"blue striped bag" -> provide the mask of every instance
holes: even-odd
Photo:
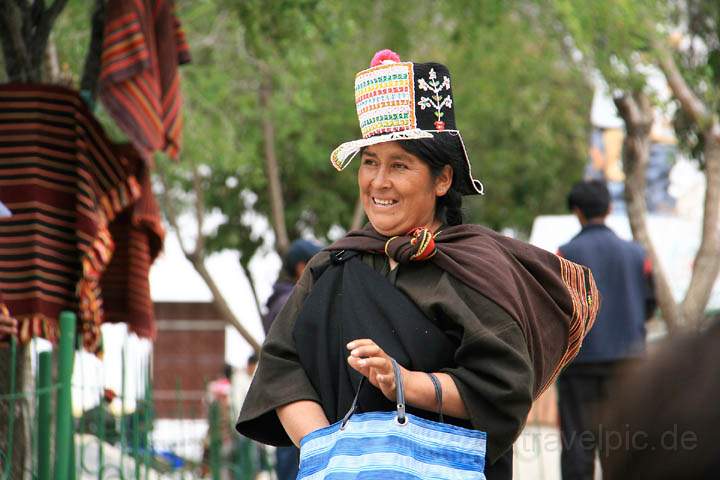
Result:
[[[443,423],[440,412],[440,422],[431,421],[405,412],[404,393],[400,371],[396,361],[392,360],[395,372],[397,391],[397,411],[354,414],[359,393],[365,379],[361,382],[350,410],[342,420],[329,426],[310,433],[301,440],[300,462],[298,480],[335,479],[409,479],[416,480],[439,479],[485,480],[484,470],[487,438],[487,433]],[[442,391],[435,375],[429,374],[435,386],[437,404],[442,412]]]

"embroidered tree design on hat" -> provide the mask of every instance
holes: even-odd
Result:
[[[452,108],[452,98],[449,94],[443,98],[440,94],[443,90],[450,91],[450,80],[448,76],[443,76],[443,81],[439,83],[434,67],[428,72],[428,80],[421,78],[418,81],[418,88],[424,91],[430,91],[435,94],[431,97],[422,96],[418,104],[422,109],[435,107],[435,115],[437,119],[434,124],[437,130],[441,131],[445,129],[445,123],[441,120],[444,115],[442,111],[443,107]]]

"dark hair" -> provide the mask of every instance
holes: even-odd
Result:
[[[234,369],[232,365],[225,363],[223,367],[223,372],[224,378],[226,378],[231,379],[232,377],[233,371]]]
[[[578,182],[574,185],[568,195],[567,200],[568,209],[572,210],[577,207],[587,219],[591,219],[606,216],[609,210],[610,200],[609,192],[604,181],[596,180]]]
[[[438,197],[436,201],[436,214],[439,219],[450,226],[463,224],[462,201],[462,195],[457,187],[460,170],[459,166],[465,161],[463,152],[456,138],[444,135],[435,135],[435,137],[428,139],[403,140],[398,142],[402,149],[409,153],[418,157],[428,164],[434,179],[438,178],[441,174],[445,165],[453,166],[453,180],[450,188],[443,197]]]
[[[253,364],[257,364],[258,362],[258,358],[257,354],[253,353],[248,357],[247,362],[248,365]]]
[[[296,274],[295,270],[298,263],[303,262],[307,263],[310,259],[322,249],[322,246],[314,242],[302,239],[298,239],[291,243],[283,261],[283,267],[287,274],[294,278]]]

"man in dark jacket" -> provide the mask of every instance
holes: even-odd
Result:
[[[602,428],[598,419],[599,409],[609,396],[608,387],[620,367],[643,355],[645,348],[645,322],[654,313],[655,301],[652,277],[652,264],[639,244],[621,239],[604,223],[609,211],[609,192],[603,181],[584,181],[574,185],[568,196],[568,207],[578,218],[583,229],[571,241],[560,247],[558,254],[574,262],[588,266],[594,275],[602,300],[599,312],[592,330],[588,333],[576,358],[562,373],[557,382],[562,443],[561,466],[563,480],[593,480],[595,451],[599,450],[601,462],[605,460]]]
[[[287,301],[296,283],[300,278],[309,260],[321,250],[321,246],[313,242],[301,239],[292,242],[283,261],[283,266],[273,287],[273,291],[267,302],[267,313],[262,319],[265,332],[267,334],[272,323]],[[276,471],[278,480],[295,479],[298,473],[299,459],[299,450],[293,446],[288,447],[278,447],[276,453]]]

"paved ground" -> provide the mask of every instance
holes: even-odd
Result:
[[[528,425],[514,445],[514,480],[561,480],[560,471],[560,436],[559,431],[556,427],[536,425]],[[595,480],[601,480],[601,473],[599,463],[596,458]]]
[[[559,432],[556,428],[545,426],[528,426],[516,442],[514,448],[514,480],[560,480],[560,439]]]

